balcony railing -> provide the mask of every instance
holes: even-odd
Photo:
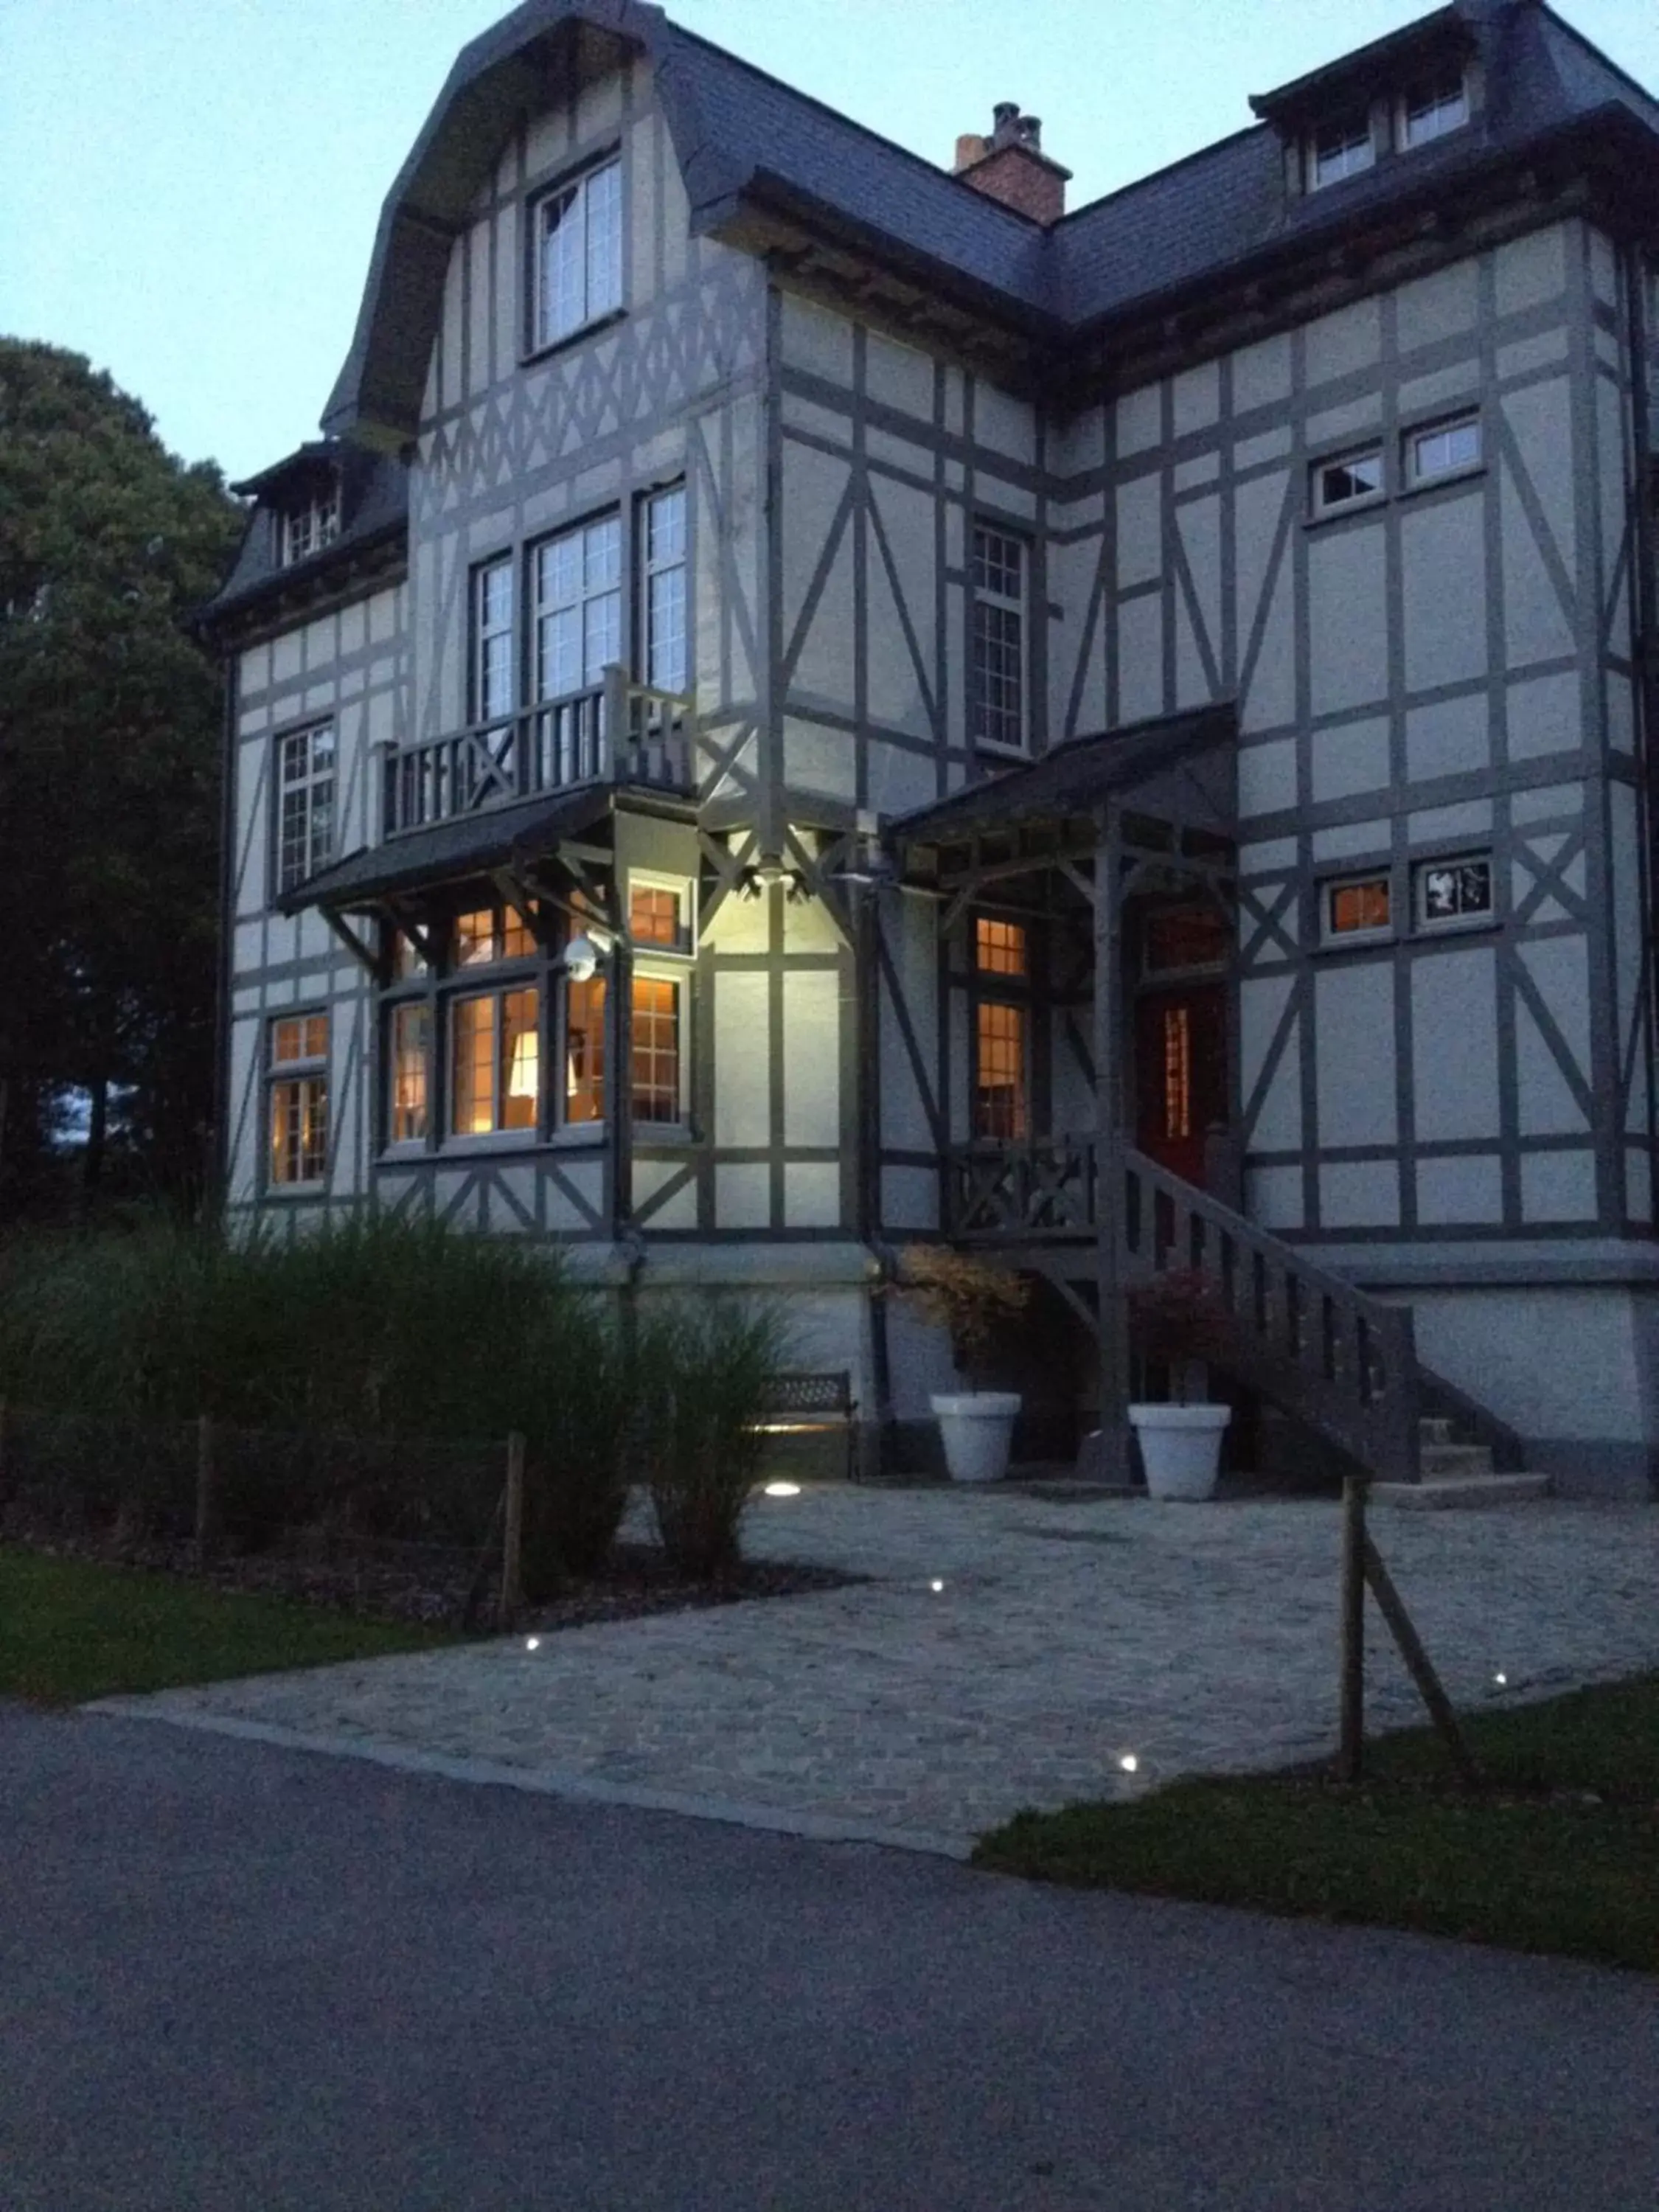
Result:
[[[612,666],[600,686],[565,700],[542,703],[508,717],[389,752],[384,764],[383,822],[386,838],[543,794],[599,781],[683,792],[690,788],[690,738],[695,705],[691,699],[632,682],[620,667]]]

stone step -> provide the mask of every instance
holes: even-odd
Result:
[[[1491,1507],[1528,1502],[1549,1496],[1552,1479],[1546,1474],[1518,1473],[1488,1473],[1445,1476],[1426,1476],[1418,1483],[1373,1482],[1368,1492],[1372,1502],[1404,1510],[1463,1509]]]
[[[1489,1476],[1493,1471],[1492,1449],[1488,1445],[1425,1441],[1419,1453],[1419,1469],[1424,1477]]]
[[[1423,1416],[1419,1419],[1419,1438],[1423,1447],[1449,1444],[1455,1441],[1454,1422],[1450,1418]]]

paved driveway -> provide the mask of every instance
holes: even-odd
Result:
[[[1182,1508],[1132,1499],[1046,1500],[1024,1493],[824,1487],[754,1504],[749,1540],[755,1553],[842,1565],[872,1579],[845,1589],[560,1632],[530,1650],[524,1638],[111,1702],[113,1708],[574,1795],[709,1814],[810,1835],[860,1837],[955,1852],[1018,1808],[1125,1792],[1184,1772],[1280,1762],[1329,1750],[1334,1725],[1338,1507],[1325,1502],[1242,1502]],[[1463,1705],[1528,1696],[1659,1664],[1659,1512],[1552,1502],[1482,1512],[1373,1515],[1376,1539],[1454,1698]],[[1369,1708],[1373,1725],[1419,1718],[1413,1693],[1373,1613]]]

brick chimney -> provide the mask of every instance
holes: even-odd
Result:
[[[1000,102],[994,107],[992,135],[963,134],[957,138],[953,173],[966,184],[1046,226],[1056,222],[1065,212],[1065,185],[1073,173],[1041,151],[1039,118],[1020,114],[1017,102]]]

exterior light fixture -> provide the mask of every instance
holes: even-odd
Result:
[[[566,945],[561,956],[561,964],[573,981],[580,983],[591,981],[603,963],[608,948],[602,945],[586,932],[571,939]]]
[[[1503,1671],[1497,1671],[1493,1676],[1493,1682],[1499,1686],[1506,1686],[1508,1679],[1506,1673]]]
[[[935,1594],[942,1593],[945,1586],[944,1581],[939,1578],[934,1578],[930,1581],[929,1587],[931,1591]]]
[[[792,1498],[800,1495],[800,1485],[785,1480],[775,1480],[764,1485],[764,1495],[773,1498]]]
[[[1139,1756],[1133,1753],[1127,1753],[1121,1755],[1118,1761],[1120,1768],[1125,1772],[1133,1774],[1139,1771]]]
[[[526,1650],[533,1652],[539,1648],[540,1639],[538,1636],[529,1636],[526,1641]]]

